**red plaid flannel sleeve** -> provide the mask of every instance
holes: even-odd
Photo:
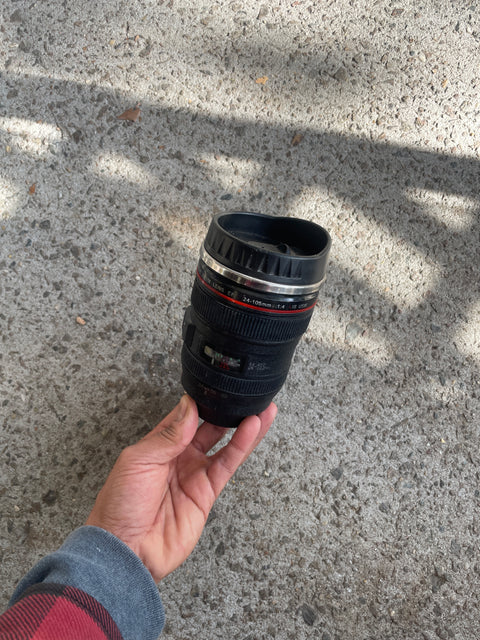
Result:
[[[69,586],[46,583],[39,583],[26,590],[19,601],[0,617],[0,640],[122,640],[122,636],[110,615],[104,607],[92,597],[80,590]]]

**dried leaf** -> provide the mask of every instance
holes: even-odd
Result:
[[[136,122],[140,114],[140,104],[135,107],[127,110],[123,113],[121,115],[117,116],[118,119],[125,120],[133,122]]]
[[[77,315],[76,321],[79,325],[83,326],[87,323],[86,322],[82,317],[78,316]]]
[[[268,80],[268,78],[267,76],[264,76],[257,78],[255,82],[258,84],[265,85]]]
[[[34,195],[36,190],[36,183],[34,183],[30,186],[29,190],[29,194],[31,195]]]
[[[303,135],[303,134],[298,133],[296,134],[295,134],[291,141],[291,145],[293,146],[297,146],[302,140],[304,136]]]

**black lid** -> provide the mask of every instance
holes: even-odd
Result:
[[[320,283],[325,276],[331,240],[327,231],[315,223],[299,218],[282,217],[250,212],[233,212],[216,215],[212,220],[204,244],[205,249],[212,257],[223,265],[243,274],[272,282],[284,284],[306,285]]]

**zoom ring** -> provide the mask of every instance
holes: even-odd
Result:
[[[191,301],[196,312],[200,315],[207,325],[213,326],[219,330],[223,331],[260,342],[282,342],[291,340],[303,334],[308,326],[313,310],[283,318],[278,315],[271,317],[256,315],[251,312],[225,304],[204,290],[196,279],[192,291]]]

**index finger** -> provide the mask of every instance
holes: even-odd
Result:
[[[251,416],[245,419],[236,430],[229,443],[210,458],[211,462],[207,472],[208,477],[212,486],[216,498],[241,464],[246,460],[251,453],[263,438],[272,424],[277,412],[276,406],[272,402],[267,409],[257,416]]]

